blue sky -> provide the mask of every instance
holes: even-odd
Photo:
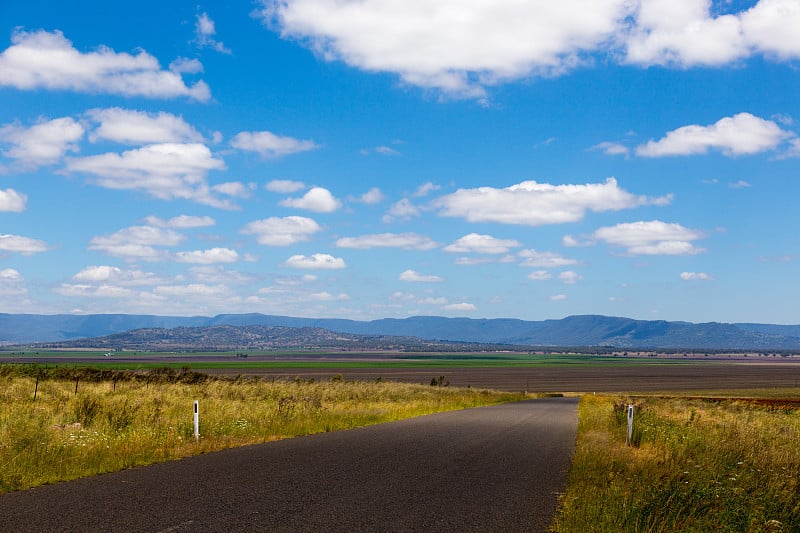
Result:
[[[287,0],[279,2],[81,2],[78,7],[63,2],[6,0],[0,4],[0,313],[137,313],[183,315],[254,312],[297,316],[366,319],[423,315],[549,319],[581,313],[667,320],[798,323],[798,209],[800,1],[566,0],[559,2],[487,2],[363,0]]]

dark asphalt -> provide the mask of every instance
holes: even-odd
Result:
[[[403,421],[240,448],[0,496],[0,528],[4,531],[118,531],[122,532],[335,531],[546,531],[556,509],[558,493],[564,490],[577,432],[577,398],[552,398],[431,415]]]

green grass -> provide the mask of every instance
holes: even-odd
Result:
[[[108,376],[108,370],[76,371],[78,382],[73,378],[66,379],[71,369],[39,369],[0,366],[0,492],[20,490],[39,485],[128,468],[236,446],[378,423],[436,412],[520,400],[524,395],[477,390],[380,382],[352,382],[337,378],[325,382],[207,379],[192,372],[174,373],[162,370],[152,375],[116,373],[111,380],[89,381]],[[193,439],[193,400],[200,400],[200,442]],[[65,379],[39,379],[19,374],[33,370],[44,376],[62,375]]]
[[[97,352],[75,351],[40,351],[18,356],[19,352],[0,352],[0,365],[4,358],[34,358],[47,360],[49,364],[76,367],[89,366],[121,370],[152,369],[165,367],[179,369],[186,367],[196,370],[239,370],[280,368],[285,369],[313,369],[448,368],[575,367],[600,366],[705,365],[727,364],[725,360],[713,360],[672,357],[620,357],[577,354],[469,353],[447,354],[361,353],[287,352],[248,352],[248,358],[235,358],[235,352],[200,352],[184,353],[120,352],[116,357],[129,359],[133,361],[120,361]],[[86,359],[84,363],[66,363],[63,358]]]
[[[800,531],[800,412],[777,403],[772,406],[755,406],[742,400],[716,401],[648,398],[638,401],[633,446],[625,446],[626,416],[622,408],[629,400],[622,397],[586,395],[581,402],[577,445],[568,485],[555,525],[556,532],[733,532]]]

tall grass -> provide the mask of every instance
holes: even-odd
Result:
[[[568,484],[554,528],[558,532],[677,532],[731,532],[800,531],[800,413],[791,409],[760,407],[734,401],[712,403],[699,400],[649,399],[640,404],[635,417],[634,446],[625,446],[627,424],[622,407],[626,402],[621,398],[587,395],[581,401],[576,452]]]
[[[360,426],[436,412],[522,399],[522,395],[486,391],[383,382],[347,382],[338,378],[327,382],[200,379],[195,375],[181,383],[181,375],[172,374],[169,380],[115,375],[112,381],[83,381],[71,379],[48,379],[37,382],[36,377],[0,371],[0,492],[19,490],[38,485],[168,460],[229,447]],[[193,434],[193,400],[199,400],[201,440],[196,444]]]

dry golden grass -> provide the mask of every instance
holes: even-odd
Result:
[[[800,449],[797,445],[800,434],[800,412],[789,408],[757,406],[737,401],[713,402],[679,399],[648,399],[640,404],[635,420],[635,446],[625,446],[626,418],[623,411],[613,407],[624,405],[626,399],[607,396],[585,396],[581,403],[578,441],[568,486],[555,525],[557,532],[673,532],[677,531],[720,532],[800,531]]]
[[[81,381],[76,395],[74,381],[45,380],[39,382],[34,402],[35,378],[6,375],[0,377],[0,492],[25,489],[33,486],[158,462],[235,446],[360,426],[436,412],[518,400],[522,395],[475,390],[382,382],[348,382],[337,380],[328,382],[235,380],[213,380],[192,384],[128,380],[90,383]],[[193,435],[193,400],[199,401],[201,439],[196,443]]]

